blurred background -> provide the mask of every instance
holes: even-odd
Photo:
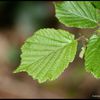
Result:
[[[0,1],[0,98],[94,98],[93,95],[99,95],[100,97],[100,80],[95,79],[91,74],[86,72],[84,66],[84,60],[82,60],[79,56],[79,52],[81,51],[82,43],[80,42],[78,46],[78,49],[77,54],[74,61],[69,66],[61,75],[58,79],[54,81],[41,84],[40,84],[35,80],[32,79],[27,73],[23,73],[13,74],[13,71],[19,66],[20,62],[20,57],[21,51],[20,49],[26,39],[34,34],[34,32],[41,28],[52,28],[58,29],[58,28],[66,30],[74,34],[75,34],[76,38],[79,37],[79,33],[87,35],[91,34],[94,30],[86,29],[82,29],[66,27],[58,21],[56,17],[55,16],[55,10],[53,4],[53,2],[47,1],[19,1],[14,2]]]

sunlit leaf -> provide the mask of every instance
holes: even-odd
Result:
[[[90,38],[90,39],[88,43],[85,55],[85,66],[87,71],[92,73],[96,78],[100,78],[100,36],[94,35]]]
[[[70,27],[85,28],[94,28],[96,27],[98,23],[98,18],[99,20],[98,15],[99,17],[98,13],[99,14],[96,10],[95,8],[90,2],[86,1],[62,1],[64,2],[56,3],[55,2],[55,7],[56,11],[55,9],[56,16],[59,20],[59,21],[65,25]]]
[[[32,37],[28,38],[25,43],[22,47],[21,63],[19,67],[16,69],[15,73],[25,71],[23,72],[27,72],[33,79],[39,79],[37,80],[41,83],[44,82],[48,80],[54,80],[63,72],[65,68],[67,68],[70,62],[72,62],[75,56],[77,48],[77,42],[78,41],[74,40],[74,36],[68,32],[63,30],[57,29],[59,30],[54,29],[50,29],[49,28],[45,29],[41,29],[35,33]]]

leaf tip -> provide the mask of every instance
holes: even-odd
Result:
[[[18,67],[17,69],[13,71],[13,73],[17,73],[23,71]]]
[[[17,69],[13,71],[14,74],[19,72]]]

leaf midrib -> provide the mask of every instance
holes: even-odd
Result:
[[[54,50],[47,55],[44,56],[32,63],[27,66],[31,66],[33,64],[46,57],[47,58],[50,54],[55,53],[60,50],[66,47],[67,46],[72,44],[74,42],[72,41],[71,43],[64,46],[58,49]],[[26,69],[26,71],[27,71],[27,70]]]

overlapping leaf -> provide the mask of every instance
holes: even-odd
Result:
[[[38,79],[39,83],[44,82],[48,80],[53,80],[57,78],[64,70],[66,67],[67,69],[68,64],[73,61],[74,58],[76,53],[77,46],[77,42],[78,41],[74,40],[74,36],[70,34],[70,33],[63,30],[57,29],[59,30],[52,29],[48,29],[49,28],[45,29],[41,29],[34,34],[36,35],[34,35],[28,39],[27,39],[25,43],[22,47],[21,63],[19,67],[16,69],[15,73],[24,71],[26,72],[34,78],[32,79]]]
[[[71,27],[84,28],[93,28],[97,26],[98,21],[99,17],[98,19],[99,14],[91,3],[87,1],[62,1],[64,2],[57,3],[55,4],[56,12],[55,11],[56,15],[56,16],[59,20],[59,21],[67,26]]]
[[[92,73],[96,78],[100,78],[100,36],[94,35],[90,38],[90,39],[88,43],[85,55],[85,66],[87,71]]]
[[[94,6],[99,9],[100,9],[100,1],[91,1]]]

